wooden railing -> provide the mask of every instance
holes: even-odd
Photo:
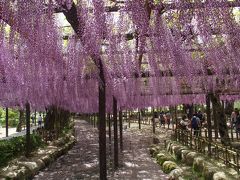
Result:
[[[215,142],[209,142],[206,138],[202,137],[197,137],[193,135],[191,131],[182,130],[180,129],[176,129],[175,132],[175,140],[179,142],[184,145],[185,145],[194,150],[201,153],[207,154],[212,157],[213,157],[222,162],[228,166],[234,168],[239,174],[240,167],[239,162],[240,164],[240,158],[239,160],[240,152],[238,149],[233,148],[229,146],[224,146]]]

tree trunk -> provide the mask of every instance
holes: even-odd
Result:
[[[69,112],[58,108],[54,106],[53,106],[49,108],[48,107],[47,112],[45,118],[44,126],[46,130],[50,131],[55,130],[58,134],[62,132],[62,131],[65,127],[69,127],[70,115],[70,113]]]
[[[218,124],[219,132],[222,144],[225,145],[230,145],[230,140],[228,132],[227,124],[225,116],[223,106],[222,108],[221,102],[219,97],[220,96],[215,94],[211,94],[211,98],[213,106],[215,106],[216,110],[216,119],[218,119]]]
[[[23,131],[22,130],[22,126],[24,122],[24,111],[23,110],[19,110],[19,123],[18,123],[16,131],[19,132]]]
[[[54,130],[55,118],[56,112],[55,114],[56,108],[52,106],[53,107],[51,107],[47,109],[47,113],[45,118],[44,127],[45,129],[50,131],[53,130]]]
[[[231,115],[231,114],[234,110],[234,101],[226,101],[225,106],[225,114]]]

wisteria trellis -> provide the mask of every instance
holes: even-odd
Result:
[[[48,106],[55,105],[72,111],[89,112],[98,112],[98,69],[91,57],[92,53],[103,60],[107,89],[107,110],[110,111],[112,106],[112,96],[116,97],[121,108],[141,108],[149,106],[159,106],[174,105],[182,103],[204,103],[206,92],[220,92],[222,100],[230,100],[239,99],[239,94],[240,32],[239,23],[233,12],[237,7],[238,0],[231,2],[224,0],[205,1],[199,0],[192,1],[180,0],[173,0],[166,5],[160,1],[142,0],[127,0],[119,11],[114,13],[106,12],[105,6],[109,5],[109,1],[101,0],[82,1],[78,0],[76,4],[81,25],[85,24],[80,42],[78,35],[70,36],[67,51],[63,47],[62,38],[53,15],[58,7],[67,7],[63,11],[70,9],[73,5],[73,0],[0,0],[0,102],[2,106],[15,107],[23,107],[26,102],[30,103],[33,109],[43,109]],[[139,67],[139,55],[142,55],[142,65]],[[6,30],[6,23],[11,26],[10,32]],[[132,34],[132,38],[125,37],[128,33]]]

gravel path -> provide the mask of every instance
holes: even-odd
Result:
[[[86,122],[81,120],[77,120],[75,125],[77,142],[75,146],[65,155],[61,157],[47,168],[34,177],[34,179],[39,180],[44,180],[67,179],[71,180],[80,179],[92,180],[99,179],[98,156],[98,131]],[[161,180],[168,179],[168,176],[163,173],[158,165],[152,159],[149,154],[148,148],[152,141],[151,133],[148,132],[152,130],[147,126],[140,131],[134,127],[123,132],[124,144],[124,150],[120,158],[119,157],[121,166],[118,171],[112,171],[110,167],[108,174],[108,179],[113,180],[117,179],[132,180]],[[106,149],[110,149],[109,147]]]

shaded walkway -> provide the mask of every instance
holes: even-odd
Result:
[[[124,132],[124,149],[123,153],[124,155],[122,163],[123,167],[116,172],[114,174],[111,179],[122,179],[133,180],[137,179],[146,180],[162,180],[169,179],[168,175],[164,174],[160,168],[160,166],[156,163],[153,160],[150,156],[148,148],[152,143],[152,130],[151,126],[147,125],[143,125],[141,130],[138,129],[138,124],[134,123],[135,124],[131,124],[131,128]],[[169,133],[165,132],[168,131],[161,128],[156,129],[156,134],[160,136],[161,134],[162,141],[161,141],[164,147],[163,138],[166,138]]]
[[[92,128],[87,122],[78,120],[75,127],[76,131],[77,142],[75,146],[65,155],[60,158],[46,169],[39,173],[34,179],[38,180],[65,179],[99,179],[98,158],[98,133],[97,129]],[[120,161],[121,167],[118,171],[114,172],[108,172],[108,179],[127,179],[132,180],[136,179],[153,180],[161,180],[168,179],[166,175],[161,171],[159,166],[151,159],[147,148],[151,143],[151,139],[150,135],[147,135],[148,130],[141,133],[137,129],[133,128],[133,129],[128,130],[123,133],[124,141],[124,155],[123,160],[120,156]]]
[[[77,142],[75,146],[65,155],[61,157],[55,162],[51,164],[48,168],[38,174],[34,179],[42,180],[69,179],[98,179],[98,175],[99,171],[98,166],[98,134],[97,130],[92,128],[86,121],[76,120],[75,125]]]

